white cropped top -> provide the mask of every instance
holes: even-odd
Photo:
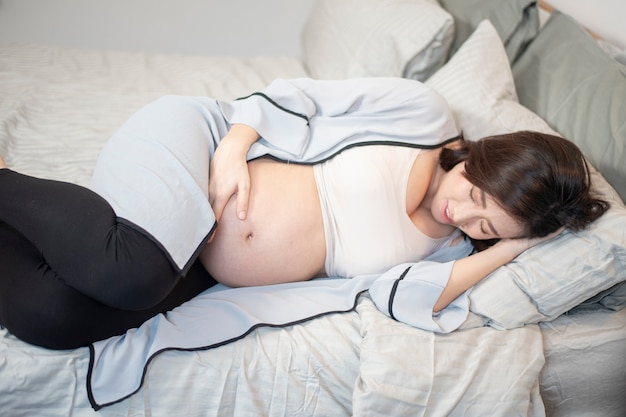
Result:
[[[420,261],[439,249],[449,245],[456,235],[437,239],[427,236],[415,226],[406,211],[407,185],[411,168],[421,149],[402,146],[370,145],[351,148],[323,163],[313,166],[321,203],[326,242],[326,255],[325,268],[327,275],[335,277],[351,277],[363,274],[381,273],[400,263]]]

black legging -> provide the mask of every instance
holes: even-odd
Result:
[[[69,183],[34,178],[6,169],[0,169],[0,324],[24,341],[49,348],[60,349],[79,347],[118,334],[136,326],[158,313],[168,311],[216,283],[197,260],[185,277],[181,277],[158,244],[141,231],[116,216],[109,204],[89,189]]]

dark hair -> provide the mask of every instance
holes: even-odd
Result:
[[[561,137],[530,131],[520,131],[512,133],[487,137],[477,141],[461,140],[458,149],[443,148],[440,157],[440,165],[445,171],[449,171],[460,162],[465,162],[465,176],[473,184],[495,199],[501,207],[523,226],[523,238],[543,237],[563,227],[580,230],[601,216],[609,208],[609,203],[592,195],[589,167],[582,153],[575,144]],[[489,246],[498,240],[479,242],[473,241],[478,249]]]

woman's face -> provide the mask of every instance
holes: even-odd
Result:
[[[464,175],[465,163],[459,163],[451,171],[443,173],[437,189],[433,197],[431,208],[431,213],[437,222],[457,227],[470,237],[479,240],[511,238],[521,237],[523,229],[516,220],[505,211],[493,198],[471,183]]]

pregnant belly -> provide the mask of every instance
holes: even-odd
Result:
[[[234,196],[228,203],[219,222],[212,242],[202,251],[201,260],[205,267],[216,280],[230,286],[264,285],[306,280],[322,274],[325,260],[325,240],[321,209],[312,167],[281,163],[269,160],[257,160],[249,163],[251,182],[249,208],[246,220],[237,219]]]

